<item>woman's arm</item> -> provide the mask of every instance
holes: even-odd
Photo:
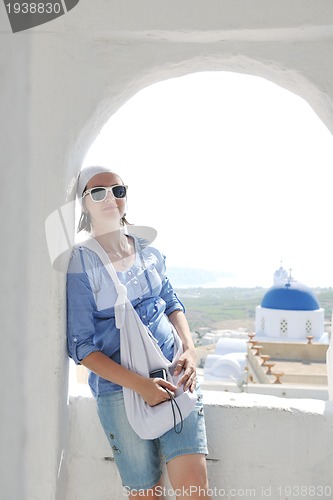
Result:
[[[183,343],[184,352],[180,357],[175,370],[174,374],[177,375],[184,369],[184,373],[180,380],[178,385],[180,386],[184,383],[184,390],[190,389],[191,393],[194,391],[196,384],[196,371],[197,357],[192,337],[186,317],[183,311],[179,310],[175,310],[168,316],[170,321],[177,331]]]
[[[101,377],[114,383],[131,389],[138,393],[150,406],[156,405],[168,399],[170,399],[168,393],[162,388],[164,387],[168,388],[172,393],[178,388],[169,382],[159,378],[154,379],[141,376],[117,363],[101,352],[100,351],[91,353],[81,361],[81,364]]]

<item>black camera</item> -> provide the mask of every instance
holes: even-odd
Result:
[[[158,369],[149,373],[150,378],[160,378],[164,380],[167,380],[167,374],[165,369]]]

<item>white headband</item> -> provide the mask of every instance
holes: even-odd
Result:
[[[76,193],[78,198],[81,199],[85,188],[91,178],[92,178],[96,175],[102,173],[114,173],[109,168],[100,166],[90,166],[81,170],[80,174],[79,175],[77,186],[77,193]]]

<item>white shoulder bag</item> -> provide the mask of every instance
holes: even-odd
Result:
[[[179,357],[183,352],[182,342],[174,327],[173,330],[175,339],[174,346],[174,356],[171,362],[164,356],[155,339],[147,327],[143,323],[127,297],[127,289],[120,282],[116,272],[107,254],[98,242],[92,238],[81,244],[87,247],[98,255],[114,283],[118,296],[115,306],[115,316],[116,326],[120,331],[121,364],[128,369],[145,377],[149,377],[150,373],[155,370],[165,369],[167,374],[167,380],[176,385],[183,373],[174,378],[173,374]],[[143,439],[156,439],[172,428],[179,433],[182,429],[182,421],[189,415],[196,403],[197,397],[196,392],[184,391],[183,386],[178,388],[174,396],[169,392],[171,399],[153,407],[148,405],[139,394],[128,388],[123,388],[125,407],[128,420],[135,432]]]

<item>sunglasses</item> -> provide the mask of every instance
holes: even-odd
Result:
[[[108,192],[111,192],[113,196],[117,199],[121,199],[126,197],[127,190],[127,186],[123,185],[116,185],[109,187],[95,187],[88,189],[83,193],[82,198],[89,194],[93,202],[101,202],[105,200],[107,196]]]

